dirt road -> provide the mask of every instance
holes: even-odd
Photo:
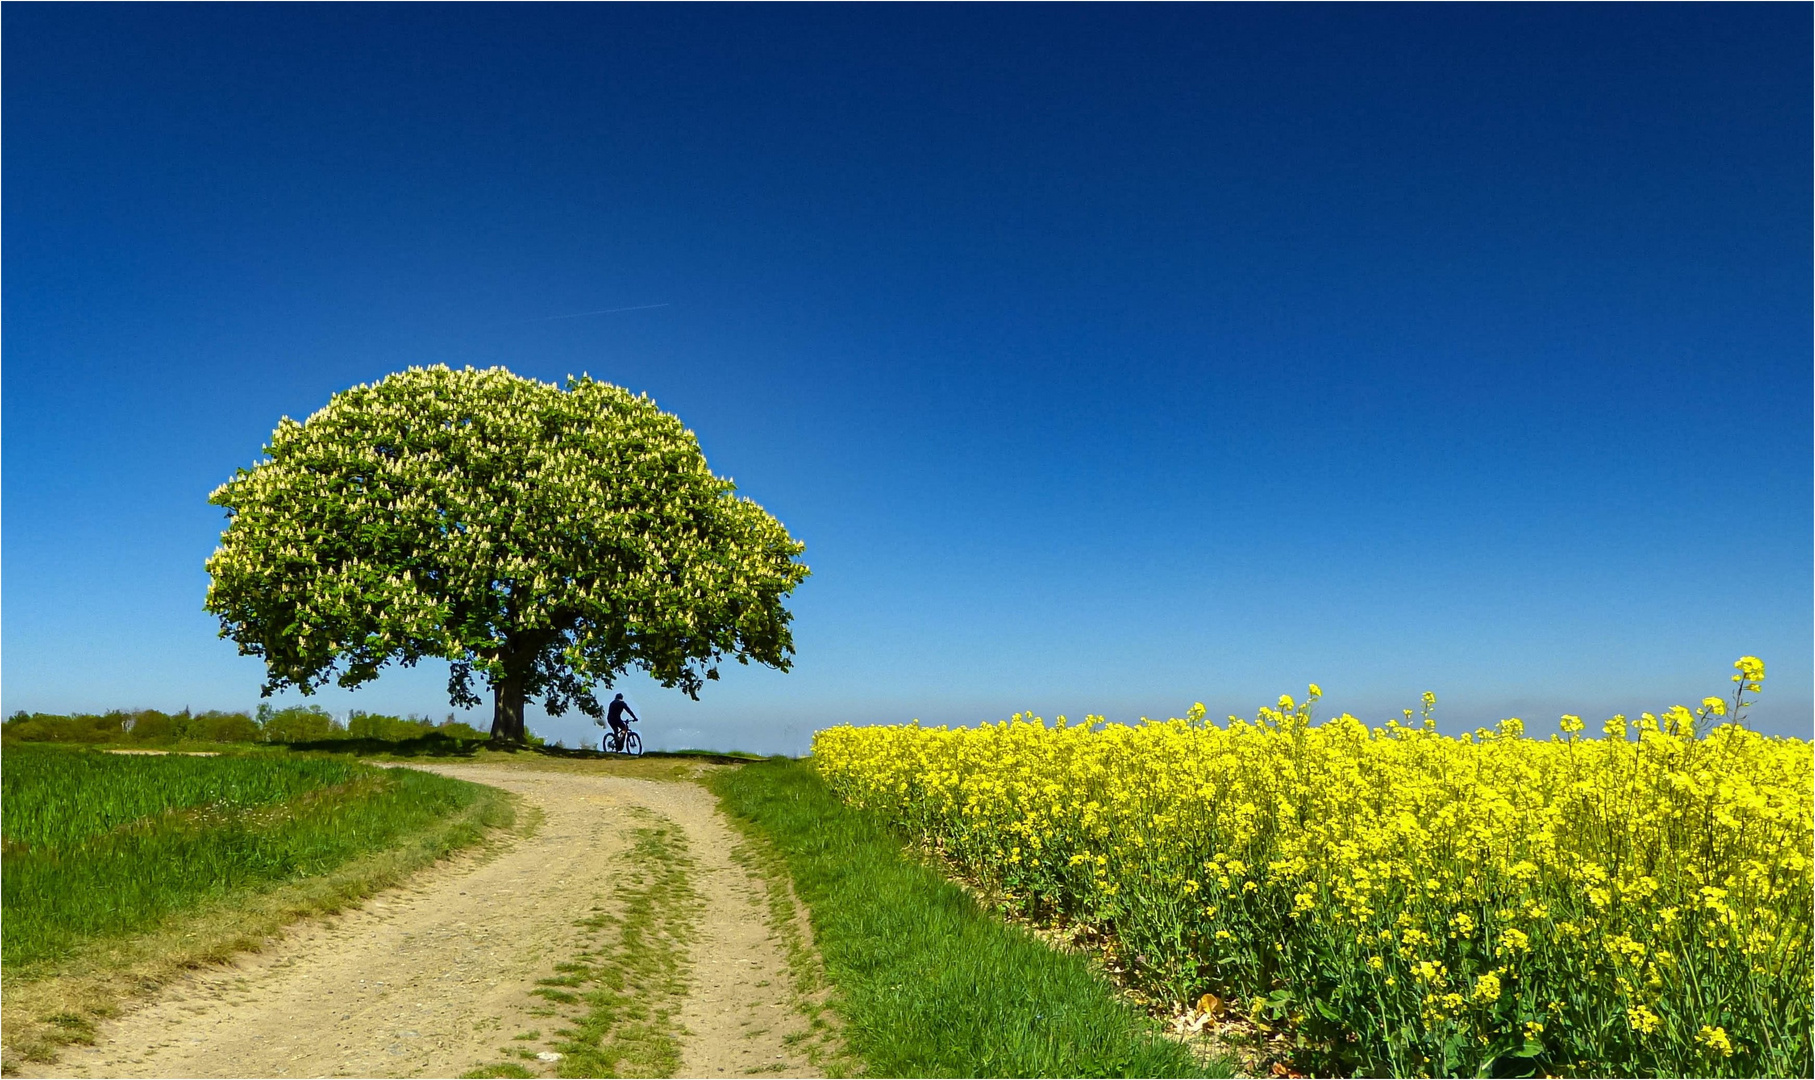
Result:
[[[495,854],[451,860],[343,915],[294,928],[281,942],[228,966],[194,973],[101,1029],[95,1046],[66,1048],[57,1064],[22,1069],[24,1075],[123,1076],[451,1076],[508,1062],[537,1075],[557,1075],[562,1067],[555,1048],[581,1006],[538,991],[538,984],[593,945],[601,911],[609,917],[617,880],[634,870],[627,852],[636,825],[665,818],[684,834],[697,907],[684,948],[684,995],[678,1003],[679,1076],[815,1075],[791,1040],[807,1025],[792,1005],[785,955],[768,922],[761,883],[731,858],[736,840],[707,791],[695,784],[582,773],[452,764],[431,766],[435,771],[511,790],[544,815],[539,828]]]

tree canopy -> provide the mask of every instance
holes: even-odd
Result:
[[[494,691],[493,739],[522,740],[524,703],[538,697],[554,715],[573,707],[598,717],[597,691],[633,667],[694,697],[727,658],[788,669],[793,649],[784,599],[810,573],[797,559],[804,549],[775,518],[709,469],[694,434],[644,396],[583,376],[556,387],[503,370],[437,367],[415,368],[339,393],[306,421],[281,420],[261,460],[211,493],[230,520],[207,567],[212,579],[204,607],[220,619],[222,635],[267,664],[266,694],[290,686],[308,694],[331,679],[348,688],[371,680],[390,661],[408,666],[430,656],[452,662],[448,696],[458,706],[478,705],[475,677]]]

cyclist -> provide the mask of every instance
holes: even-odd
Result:
[[[641,721],[625,701],[623,696],[620,692],[609,705],[606,720],[610,730],[608,736],[614,745],[622,747],[625,734],[630,730],[628,724],[623,719],[623,714],[628,713],[632,720]]]

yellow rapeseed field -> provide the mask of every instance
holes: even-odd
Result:
[[[1749,656],[1737,662],[1733,697],[1607,723],[1596,738],[1572,715],[1548,741],[1527,737],[1518,719],[1454,738],[1436,731],[1429,693],[1421,717],[1370,728],[1351,715],[1310,723],[1319,690],[1218,726],[1197,705],[1186,718],[1132,725],[1045,723],[1032,715],[971,729],[840,726],[816,734],[816,767],[838,794],[938,846],[1030,908],[1087,922],[1114,936],[1146,985],[1187,1001],[1208,990],[1235,998],[1254,1017],[1289,1024],[1303,1040],[1305,1061],[1321,1070],[1383,1074],[1811,1075],[1811,933],[1812,755],[1809,741],[1760,736],[1737,722],[1764,678],[1764,664]]]

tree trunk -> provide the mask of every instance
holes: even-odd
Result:
[[[490,737],[490,742],[519,744],[526,741],[524,720],[525,696],[522,676],[511,675],[494,684],[494,715]]]

